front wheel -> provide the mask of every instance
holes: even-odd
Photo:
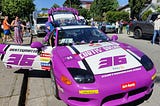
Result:
[[[141,38],[142,36],[142,30],[138,28],[134,30],[134,38],[137,39]]]
[[[53,72],[54,71],[50,70],[51,81],[54,92],[53,92],[55,97],[59,100],[60,100],[59,96],[58,89],[55,78],[53,74]]]

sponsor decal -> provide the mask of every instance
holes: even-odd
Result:
[[[100,64],[99,69],[108,67],[120,65],[128,63],[127,62],[126,55],[121,55],[119,56],[110,57],[102,58],[100,60],[99,66]],[[122,65],[121,68],[123,67]],[[119,66],[119,68],[120,68],[120,67]]]
[[[39,12],[38,17],[48,17],[48,13],[40,13]]]
[[[32,66],[33,63],[36,56],[37,55],[28,55],[24,54],[26,55],[18,54],[11,54],[9,57],[8,61],[7,59],[7,64],[17,65],[22,66]]]
[[[71,56],[66,56],[65,59],[67,61],[72,60],[74,57],[70,55]]]
[[[126,68],[123,66],[115,66],[111,69],[116,70],[122,70]]]
[[[40,57],[45,57],[50,58],[51,54],[50,56],[50,53],[42,53],[41,52]]]
[[[42,66],[40,67],[44,70],[50,70],[50,67],[48,66]]]
[[[119,75],[132,72],[140,71],[141,69],[141,67],[137,68],[124,71],[116,72],[117,73],[112,73],[100,76],[102,77],[100,78],[105,78],[117,75]]]
[[[50,60],[51,56],[50,53],[41,53],[40,55],[40,59],[41,63],[39,64],[41,64],[41,68],[44,70],[50,70]]]
[[[135,88],[136,86],[136,82],[134,81],[135,82],[130,82],[123,84],[121,84],[121,89],[124,90],[132,88]]]
[[[50,60],[50,58],[45,58],[41,57],[40,60],[40,61],[49,62]]]
[[[118,48],[120,47],[117,45],[108,45],[110,46],[105,46],[93,49],[85,51],[80,53],[79,55],[81,59],[84,59],[91,56],[104,52]]]
[[[88,45],[90,46],[97,47],[97,46],[101,46],[101,44],[96,44],[92,43]]]
[[[16,52],[23,52],[36,53],[38,52],[38,50],[34,50],[30,49],[31,50],[27,49],[20,49],[10,48],[9,51]]]
[[[99,90],[79,90],[79,94],[99,94]]]
[[[50,66],[50,64],[45,62],[41,62],[41,66]]]

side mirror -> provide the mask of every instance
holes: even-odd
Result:
[[[117,35],[113,35],[111,38],[112,41],[117,41],[118,40],[118,36]]]
[[[34,42],[31,44],[31,48],[37,48],[38,50],[42,48],[43,46],[44,45],[40,42]]]

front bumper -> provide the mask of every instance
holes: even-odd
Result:
[[[144,70],[139,71],[135,72],[126,73],[126,74],[119,75],[108,77],[103,77],[102,79],[102,75],[99,75],[95,77],[96,81],[95,83],[89,84],[78,84],[69,86],[65,85],[60,82],[57,83],[59,87],[59,95],[62,100],[67,104],[70,106],[113,106],[125,104],[136,100],[141,98],[151,93],[153,89],[154,81],[153,76],[155,75],[156,71],[155,69],[150,70],[152,71],[147,72]],[[134,87],[130,87],[126,89],[122,89],[121,85],[129,82],[136,82],[136,84]]]

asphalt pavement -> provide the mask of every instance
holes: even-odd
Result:
[[[23,105],[20,103],[24,103],[21,101],[24,101],[23,92],[24,89],[23,89],[25,82],[24,84],[25,79],[24,74],[26,71],[23,72],[23,70],[15,69],[7,69],[1,61],[0,62],[0,106],[18,106]],[[24,37],[24,44],[29,44],[30,42],[30,37]],[[14,44],[14,42],[6,42],[9,44]]]

